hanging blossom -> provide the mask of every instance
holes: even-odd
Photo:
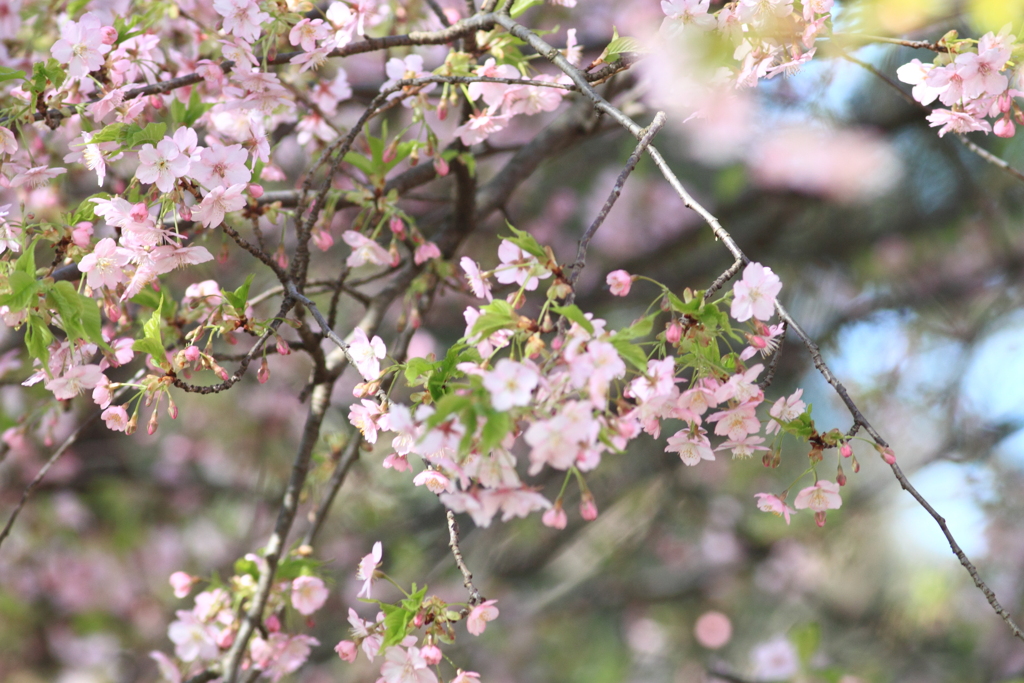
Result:
[[[731,316],[739,322],[747,321],[752,317],[762,321],[767,321],[773,316],[775,301],[782,287],[781,280],[773,273],[771,269],[755,262],[750,262],[744,269],[742,280],[736,283],[733,288],[734,297],[731,309]]]
[[[61,38],[51,47],[51,55],[60,63],[68,66],[68,77],[75,79],[81,79],[102,67],[104,62],[104,56],[110,51],[113,40],[109,40],[109,32],[105,32],[100,18],[91,12],[82,16],[79,21],[68,21],[61,29]]]

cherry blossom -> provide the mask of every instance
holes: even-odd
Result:
[[[38,188],[44,185],[50,180],[67,172],[64,167],[56,167],[38,166],[29,169],[14,176],[10,182],[10,187],[18,187],[25,185],[31,188]]]
[[[942,138],[946,133],[951,132],[960,134],[974,131],[991,132],[991,126],[988,122],[981,120],[970,114],[962,111],[954,111],[943,109],[934,109],[926,118],[929,122],[930,127],[941,127],[937,134]]]
[[[248,155],[244,148],[239,144],[213,148],[206,148],[202,150],[199,161],[191,166],[189,174],[199,182],[205,188],[212,189],[218,186],[230,187],[236,184],[244,184],[249,182],[251,178],[251,173],[245,165]]]
[[[349,230],[342,234],[343,239],[353,250],[351,255],[347,258],[346,263],[349,267],[355,268],[368,263],[376,265],[392,265],[392,258],[390,253],[376,242],[355,231]]]
[[[797,495],[794,501],[794,507],[799,510],[808,508],[816,512],[823,512],[829,509],[837,509],[841,507],[842,501],[839,492],[839,485],[831,481],[825,480],[818,480],[815,485],[802,489]]]
[[[661,9],[669,19],[679,20],[684,24],[692,24],[703,30],[710,30],[715,28],[717,24],[715,17],[708,14],[709,0],[661,0]]]
[[[436,470],[425,470],[413,478],[413,484],[417,486],[424,486],[430,491],[435,494],[446,492],[450,493],[454,491],[454,485],[450,479],[441,472]]]
[[[491,403],[495,410],[506,411],[514,407],[527,405],[530,401],[533,391],[540,380],[537,371],[531,367],[508,359],[501,359],[496,364],[493,370],[485,373],[483,381],[484,386],[491,394]]]
[[[215,11],[224,18],[223,25],[224,30],[251,44],[261,35],[261,25],[271,19],[270,15],[260,10],[258,3],[254,0],[214,0],[212,6]]]
[[[313,576],[300,576],[292,581],[291,590],[291,605],[300,613],[308,616],[319,610],[327,600],[329,591],[322,580]]]
[[[780,423],[785,422],[790,422],[798,418],[806,409],[806,404],[800,399],[802,395],[803,389],[798,389],[791,396],[778,399],[768,413],[775,419],[771,420],[766,428],[766,432],[770,434],[774,433],[780,430]]]
[[[471,671],[465,671],[458,668],[456,677],[450,683],[479,683],[480,675],[479,673]]]
[[[102,371],[98,365],[90,364],[86,365],[77,365],[70,368],[61,376],[53,378],[45,383],[45,387],[52,392],[57,399],[62,400],[71,399],[80,394],[83,390],[92,389],[100,382],[103,375]]]
[[[617,270],[609,273],[606,278],[606,282],[610,288],[611,294],[615,296],[625,296],[629,294],[633,279],[631,275],[623,270]]]
[[[388,78],[381,86],[381,92],[393,87],[400,81],[430,76],[429,72],[424,71],[422,55],[411,54],[403,58],[391,58],[385,66],[385,71]],[[414,88],[422,95],[428,93],[436,88],[437,83],[432,83]],[[389,99],[404,97],[409,86],[400,91],[395,92],[388,96]],[[402,103],[409,107],[409,99]]]
[[[101,414],[101,419],[103,419],[107,428],[113,431],[125,432],[129,423],[129,417],[126,410],[123,406],[108,406]]]
[[[242,182],[228,187],[222,186],[215,187],[209,191],[195,210],[193,216],[201,222],[205,227],[212,228],[219,226],[224,220],[226,214],[244,208],[247,202],[243,194],[246,187]]]
[[[469,257],[464,256],[460,261],[460,266],[466,274],[466,278],[474,295],[478,298],[485,299],[489,302],[493,300],[489,284],[486,278],[482,275],[478,264]]]
[[[499,610],[495,605],[498,600],[487,600],[472,608],[466,620],[467,629],[471,634],[479,636],[485,631],[487,622],[494,620],[499,616]]]
[[[307,660],[311,651],[311,646],[319,645],[319,641],[315,638],[305,635],[290,636],[283,633],[273,633],[265,640],[259,636],[255,636],[252,640],[249,647],[255,666],[263,671],[265,676],[275,683],[285,676],[295,671],[303,665]]]
[[[176,179],[188,174],[190,166],[190,160],[188,156],[181,154],[178,146],[173,139],[164,137],[155,148],[152,144],[145,144],[139,151],[140,164],[136,171],[136,177],[140,182],[155,184],[161,192],[169,192],[173,189]]]
[[[359,564],[357,571],[357,578],[364,581],[363,585],[357,596],[369,598],[372,584],[375,578],[376,569],[381,562],[382,556],[382,543],[378,541],[373,544],[371,553],[363,557]]]
[[[327,38],[330,34],[330,30],[327,24],[321,19],[314,19],[304,18],[293,26],[289,34],[289,43],[294,46],[301,46],[302,50],[308,52],[314,49],[317,41]]]
[[[342,640],[335,646],[334,650],[342,661],[350,662],[350,663],[355,661],[357,656],[357,646],[353,641],[347,640]]]
[[[51,47],[51,53],[58,62],[68,65],[68,76],[75,79],[85,78],[90,72],[100,69],[104,62],[104,55],[111,50],[111,45],[103,43],[102,24],[100,19],[95,13],[89,12],[82,16],[79,21],[68,21],[61,29],[61,38]]]
[[[775,300],[782,287],[780,279],[773,273],[771,269],[755,262],[751,262],[745,267],[742,280],[737,282],[733,288],[734,298],[731,307],[731,316],[739,322],[744,322],[753,317],[763,321],[769,320],[774,313]]]
[[[181,661],[188,662],[212,659],[217,656],[219,649],[215,642],[214,630],[200,620],[193,612],[185,610],[176,611],[177,619],[168,626],[168,637],[175,645],[175,654]]]
[[[689,466],[695,466],[702,460],[716,460],[713,451],[703,429],[695,428],[679,430],[672,436],[668,438],[665,451],[678,453],[683,463]]]
[[[124,272],[124,268],[132,258],[132,253],[128,250],[117,246],[112,238],[104,238],[98,242],[92,253],[85,255],[79,264],[79,270],[87,275],[87,285],[95,290],[104,287],[112,290],[120,283],[126,281],[127,277]]]
[[[489,112],[483,112],[472,115],[464,124],[455,129],[454,134],[468,147],[479,143],[488,138],[492,133],[502,130],[507,124],[510,117],[506,115],[495,115]]]
[[[386,683],[437,683],[437,678],[418,648],[414,647],[403,648],[397,645],[387,648],[384,655],[385,661],[381,668],[381,679]]]
[[[386,357],[386,348],[379,336],[374,336],[371,341],[362,329],[357,327],[353,331],[347,341],[349,345],[349,352],[357,369],[362,377],[368,381],[372,381],[378,379],[380,375],[380,360]]]
[[[758,500],[758,509],[765,512],[770,512],[778,516],[784,516],[787,525],[790,525],[790,516],[798,511],[786,505],[784,500],[774,494],[764,493],[758,493],[754,495]]]

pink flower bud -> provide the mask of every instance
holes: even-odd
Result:
[[[86,221],[78,223],[72,231],[72,240],[75,245],[81,248],[85,249],[89,247],[91,238],[93,233],[93,223]]]
[[[161,96],[157,95],[152,95],[148,98],[150,106],[155,109],[160,110],[164,108],[164,102]]]
[[[815,522],[818,527],[824,527],[826,520],[826,514],[823,510],[815,513]]]
[[[392,217],[389,222],[389,227],[393,234],[400,239],[406,239],[406,232],[405,225],[401,218],[396,217]]]
[[[417,612],[412,621],[413,625],[417,628],[422,627],[425,622],[426,617],[424,612],[422,610]]]
[[[356,661],[357,649],[354,641],[344,640],[339,642],[334,649],[339,656],[341,660],[350,663]]]
[[[840,448],[840,453],[842,457],[846,458],[851,457],[853,453],[852,446],[849,442],[845,442]]]
[[[192,344],[184,350],[184,356],[187,361],[192,362],[199,360],[201,353],[200,349]]]
[[[841,465],[839,465],[837,470],[836,483],[840,486],[844,486],[847,482],[847,478],[845,474]]]
[[[666,342],[670,344],[677,344],[681,340],[682,334],[682,327],[678,321],[674,320],[666,327]]]
[[[429,666],[437,665],[441,661],[443,656],[441,650],[435,645],[427,645],[420,649],[420,654]]]
[[[606,283],[610,286],[611,295],[625,297],[629,292],[634,278],[624,270],[619,270],[611,271],[606,278]]]
[[[167,409],[169,417],[173,420],[176,420],[178,413],[178,408],[174,401],[168,397],[168,407]]]
[[[580,505],[580,513],[582,518],[587,521],[592,521],[597,518],[598,514],[596,503],[592,495],[587,491],[583,496]]]
[[[290,346],[286,340],[281,337],[276,337],[276,346],[277,352],[281,355],[289,355],[291,352]]]
[[[257,377],[258,381],[262,384],[266,383],[269,378],[269,369],[267,360],[264,358],[258,371],[257,372]]]
[[[218,647],[223,650],[229,649],[235,640],[235,631],[231,628],[225,628],[216,637],[215,642]]]
[[[116,29],[112,26],[105,26],[100,29],[101,38],[101,42],[106,45],[113,45],[117,39],[118,33]]]
[[[1015,126],[1011,118],[1005,117],[998,120],[993,127],[993,131],[996,136],[1004,138],[1009,138],[1015,136]]]
[[[147,431],[148,435],[153,435],[157,431],[158,427],[158,413],[155,408],[150,419],[147,424]]]
[[[443,121],[447,118],[448,110],[448,102],[447,98],[441,100],[437,107],[436,113],[439,120]]]
[[[268,632],[273,633],[279,632],[281,629],[281,624],[279,619],[276,614],[270,614],[264,621],[266,627]]]
[[[258,199],[263,196],[264,192],[264,188],[260,185],[254,183],[248,184],[248,190],[251,197]]]
[[[187,573],[180,571],[175,571],[169,578],[169,582],[173,589],[176,598],[185,598],[189,593],[196,579]]]
[[[888,447],[878,449],[883,459],[887,464],[891,465],[895,464],[896,460],[896,456],[893,450]]]
[[[179,209],[179,214],[182,220],[187,221],[192,221],[192,212],[190,207],[183,205]]]
[[[437,175],[444,177],[448,174],[450,169],[447,161],[441,156],[436,156],[433,163]]]
[[[557,529],[564,529],[567,525],[567,515],[562,506],[559,500],[555,506],[545,512],[542,517],[542,523],[546,526]]]
[[[855,456],[853,456],[852,459],[852,464],[854,473],[859,473],[860,469],[860,467],[859,462]]]

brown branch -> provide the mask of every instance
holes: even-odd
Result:
[[[737,258],[732,265],[716,278],[714,282],[709,286],[704,295],[704,300],[708,301],[710,297],[736,275],[739,271],[747,262],[745,259]]]
[[[1024,173],[1014,168],[1007,162],[969,140],[964,134],[958,134],[957,136],[960,142],[970,151],[974,153],[986,161],[1019,180],[1024,181]]]
[[[459,527],[454,514],[451,510],[447,510],[446,515],[449,534],[449,544],[456,564],[464,579],[464,585],[469,592],[469,606],[476,606],[485,600],[473,583],[473,576],[465,563],[459,544],[460,540],[459,535]]]
[[[840,32],[830,34],[833,39],[848,40],[865,43],[881,43],[897,45],[917,49],[925,49],[940,53],[949,53],[949,47],[937,43],[921,40],[910,40],[879,36]]]
[[[343,449],[330,479],[327,484],[326,493],[314,512],[310,526],[302,540],[302,545],[312,546],[332,506],[337,494],[344,482],[352,466],[358,458],[359,450],[363,440],[359,433],[353,433]]]

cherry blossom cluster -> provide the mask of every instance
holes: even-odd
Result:
[[[781,74],[792,75],[813,58],[816,51],[815,40],[829,30],[834,0],[803,0],[801,11],[794,9],[794,0],[739,0],[728,2],[716,12],[709,14],[710,0],[662,0],[661,7],[667,18],[667,27],[675,31],[691,26],[701,30],[715,31],[727,38],[736,46],[733,58],[740,63],[739,69],[731,69],[731,78],[737,87],[755,87],[760,79],[770,79]]]
[[[843,455],[853,455],[844,436],[835,430],[823,435],[815,430],[800,390],[771,404],[765,425],[757,411],[766,398],[758,381],[765,372],[764,364],[745,365],[754,355],[775,352],[783,326],[770,324],[782,283],[770,268],[750,262],[730,293],[716,302],[706,301],[700,292],[686,291],[682,300],[663,288],[656,302],[671,317],[663,332],[649,339],[660,310],[621,330],[609,330],[606,321],[557,302],[571,291],[561,266],[527,234],[516,231],[516,236],[502,241],[498,251],[500,263],[488,272],[467,256],[461,262],[470,292],[490,303],[465,309],[466,334],[442,361],[413,360],[400,369],[413,387],[422,387],[413,406],[397,402],[385,405],[364,396],[379,383],[379,366],[358,368],[367,382],[356,389],[365,397],[350,407],[349,418],[369,443],[376,443],[386,431],[394,434],[383,466],[400,471],[412,470],[411,455],[419,456],[426,467],[412,478],[414,484],[428,487],[448,509],[469,514],[479,526],[488,526],[499,512],[503,521],[541,511],[544,524],[561,529],[568,524],[562,501],[569,481],[575,478],[580,488],[580,513],[586,520],[597,517],[597,507],[584,479],[608,454],[620,453],[643,432],[658,439],[664,425],[673,425],[664,451],[678,454],[684,464],[692,467],[725,451],[742,460],[760,453],[765,466],[778,467],[783,432],[811,443],[810,468],[816,484],[797,495],[796,509],[811,508],[824,524],[824,510],[839,507],[839,494],[817,479],[816,466],[824,449],[843,445]],[[530,476],[549,468],[566,473],[561,492],[554,503],[519,478],[517,450],[525,453]],[[526,294],[551,278],[546,299],[535,319],[517,312],[527,306]],[[354,354],[375,361],[385,355],[380,340],[367,341],[365,335],[351,342]],[[626,297],[636,276],[617,270],[606,278],[613,294]],[[790,515],[784,496],[761,494],[760,509]],[[493,296],[492,280],[516,288],[505,300]],[[728,303],[732,320],[749,325],[746,333],[735,329],[718,305]],[[722,440],[713,446],[709,430]],[[743,348],[731,349],[737,341],[747,342]],[[840,465],[838,482],[846,483]]]
[[[165,680],[176,683],[203,671],[219,670],[221,661],[233,645],[240,626],[240,607],[246,606],[256,594],[258,574],[266,569],[266,560],[250,553],[236,564],[235,573],[226,583],[214,582],[193,597],[193,609],[176,611],[176,619],[168,626],[168,637],[174,644],[174,658],[158,650],[151,653]],[[268,616],[262,621],[266,630],[249,640],[243,665],[246,670],[257,670],[274,682],[295,671],[305,663],[318,640],[305,634],[289,633],[285,626],[293,620],[305,624],[326,602],[330,592],[323,580],[313,574],[314,562],[295,554],[282,563],[267,602]],[[186,598],[203,579],[178,571],[171,575],[169,581],[177,598]]]
[[[1016,124],[1024,124],[1024,114],[1015,98],[1024,96],[1021,71],[1016,68],[1024,51],[1007,25],[997,34],[990,31],[977,40],[958,40],[955,30],[938,42],[948,52],[939,52],[932,63],[923,63],[917,58],[897,69],[897,76],[903,82],[913,85],[912,96],[923,105],[930,105],[937,100],[947,108],[934,108],[927,117],[931,127],[939,127],[938,134],[940,138],[948,132],[963,133],[975,131],[994,132],[997,136],[1007,138],[1015,134]]]

